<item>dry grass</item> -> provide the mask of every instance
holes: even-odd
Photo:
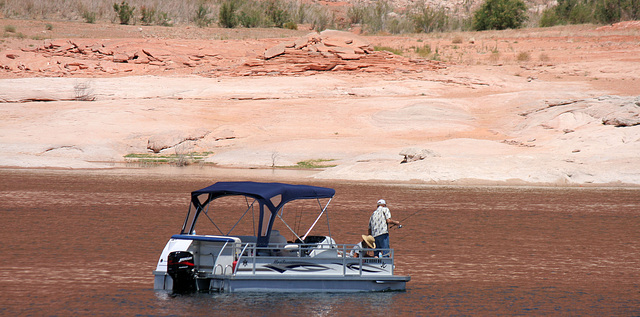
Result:
[[[113,23],[119,23],[118,17],[114,9],[114,4],[122,4],[122,0],[0,0],[0,17],[14,19],[62,20],[69,21],[80,21],[92,23],[108,22]],[[196,15],[199,9],[205,9],[207,13],[207,18],[213,21],[218,21],[218,14],[222,0],[125,0],[127,6],[134,7],[133,20],[130,24],[149,24],[148,20],[153,20],[155,25],[195,25]],[[300,15],[309,20],[317,21],[320,16],[332,16],[326,6],[299,2],[295,0],[280,0],[286,6],[290,13]],[[143,7],[146,14],[152,11],[155,17],[143,16]],[[304,21],[295,21],[299,23],[307,23]],[[328,25],[332,25],[333,21],[329,21]]]
[[[521,52],[517,54],[516,59],[519,62],[526,62],[530,60],[531,58],[531,56],[529,52]]]
[[[4,5],[0,7],[3,16],[9,18],[17,18],[55,20],[76,20],[81,21],[86,13],[94,13],[97,21],[115,21],[117,18],[113,8],[113,4],[120,1],[86,0],[59,1],[45,0],[3,0]],[[153,8],[158,12],[166,12],[178,23],[185,23],[189,22],[202,0],[184,0],[180,1],[170,0],[128,0],[127,3],[136,8],[135,14],[139,16],[141,7]]]
[[[178,25],[173,27],[134,25],[122,25],[118,23],[104,22],[99,22],[92,24],[81,21],[49,21],[0,19],[0,28],[10,25],[18,31],[24,34],[26,38],[35,39],[93,38],[108,38],[112,39],[123,38],[158,38],[192,40],[239,40],[273,38],[287,38],[303,36],[309,32],[309,28],[304,28],[299,26],[299,30],[295,30],[271,28],[243,28],[229,29],[216,27],[200,28],[193,26]],[[16,37],[16,33],[10,33],[4,32],[5,37]]]

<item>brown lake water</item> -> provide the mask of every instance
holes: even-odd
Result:
[[[405,220],[403,229],[391,229],[391,245],[396,251],[396,274],[412,276],[405,292],[350,294],[199,294],[175,296],[153,290],[153,269],[167,238],[179,231],[188,207],[189,193],[220,180],[266,180],[270,178],[285,182],[295,175],[287,172],[216,170],[153,170],[65,171],[0,169],[0,219],[2,223],[0,234],[0,316],[45,315],[74,316],[80,315],[165,316],[171,315],[336,316],[525,315],[640,316],[640,189],[608,188],[463,187],[318,181],[306,180],[292,182],[336,188],[336,195],[329,207],[332,232],[337,243],[357,243],[366,229],[369,215],[378,199],[385,198],[395,220]]]

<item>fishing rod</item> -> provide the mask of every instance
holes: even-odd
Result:
[[[400,222],[402,223],[403,222],[409,218],[420,212],[424,211],[426,209],[423,209],[419,210],[415,212],[410,215],[399,221]],[[398,224],[397,229],[403,228],[403,225],[399,225]],[[396,225],[394,224],[393,223],[390,227],[390,228]]]

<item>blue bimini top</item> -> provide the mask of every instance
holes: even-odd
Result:
[[[335,190],[330,188],[321,187],[306,185],[296,185],[280,183],[240,182],[217,182],[217,183],[191,193],[192,201],[196,207],[202,207],[212,200],[225,196],[232,195],[241,195],[251,197],[257,200],[260,204],[264,204],[274,214],[285,204],[290,201],[300,199],[332,198],[335,194]],[[203,194],[208,194],[209,196],[206,202],[201,204],[197,197]],[[272,204],[272,199],[281,194],[280,202],[277,206]]]
[[[264,211],[265,205],[273,216],[287,203],[294,200],[305,199],[317,199],[332,198],[335,194],[335,190],[330,188],[306,185],[298,185],[279,183],[243,182],[218,182],[214,184],[191,193],[191,200],[192,204],[196,209],[196,215],[190,229],[186,227],[186,220],[182,233],[188,233],[192,231],[197,216],[211,201],[224,196],[238,195],[250,197],[256,200],[260,206],[259,226],[261,229],[265,218]],[[267,235],[258,237],[259,245],[268,240],[272,224],[275,217],[267,217],[269,220]],[[207,195],[206,200],[202,201],[198,198],[202,195]]]

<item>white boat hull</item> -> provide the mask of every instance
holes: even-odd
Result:
[[[174,290],[174,281],[167,271],[167,258],[169,253],[176,251],[192,252],[194,256],[194,289],[201,291],[232,292],[363,292],[380,291],[405,291],[406,283],[410,280],[410,276],[398,276],[393,274],[394,266],[393,251],[390,258],[373,258],[351,257],[347,255],[348,250],[346,245],[318,245],[311,249],[298,248],[293,250],[282,245],[271,245],[267,248],[248,248],[235,237],[205,236],[176,236],[167,243],[155,272],[154,289],[159,290]],[[271,251],[270,255],[258,254],[267,250]],[[232,243],[217,241],[222,239],[229,239]]]
[[[404,291],[406,288],[406,283],[411,279],[407,276],[376,277],[349,277],[337,276],[335,277],[323,276],[312,277],[308,276],[287,276],[286,278],[275,276],[221,276],[197,280],[199,291],[230,292],[340,292],[361,292],[384,291]],[[156,272],[154,287],[157,290],[170,290],[174,287],[170,276],[163,272]]]

